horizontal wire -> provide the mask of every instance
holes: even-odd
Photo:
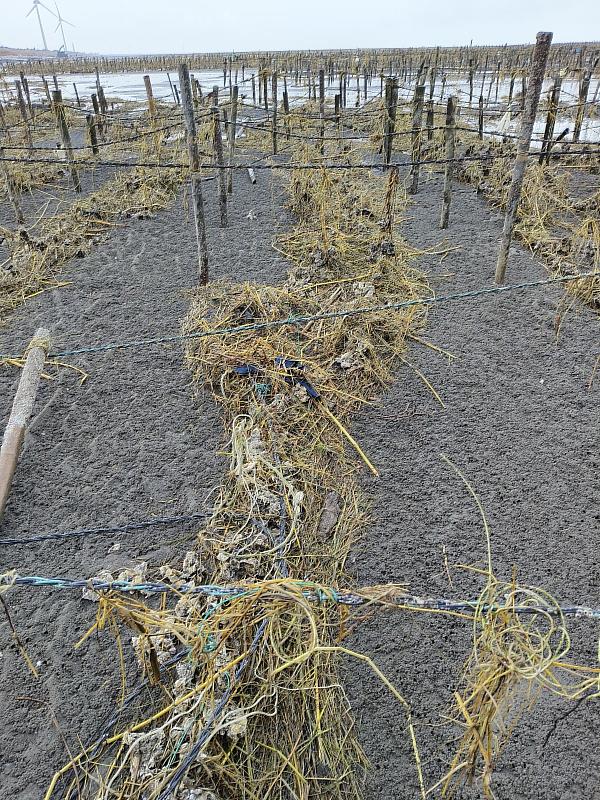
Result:
[[[388,167],[407,167],[417,165],[424,166],[466,162],[489,161],[515,158],[515,153],[475,155],[451,158],[411,160],[386,164],[359,164],[355,165],[340,163],[285,163],[265,164],[258,166],[246,163],[226,165],[214,164],[198,164],[198,170],[212,169],[235,170],[242,170],[251,167],[263,170],[322,170],[326,169],[337,170],[367,170]],[[90,160],[73,162],[76,167],[89,165],[136,168],[175,169],[189,169],[189,164],[181,162],[156,163],[152,162],[133,162]],[[24,158],[0,157],[0,162],[34,164],[51,164],[66,167],[70,162],[60,159]],[[592,155],[592,150],[568,150],[551,153],[553,160],[579,155]],[[527,153],[528,157],[538,158],[541,152],[533,150]],[[589,146],[600,146],[600,143],[589,143]]]
[[[304,598],[315,603],[331,603],[349,606],[371,605],[378,602],[386,606],[420,611],[424,610],[458,612],[502,613],[507,611],[519,614],[530,614],[567,615],[591,619],[600,619],[600,608],[568,604],[556,606],[532,605],[511,605],[507,607],[500,604],[483,604],[477,599],[457,600],[408,594],[399,594],[392,599],[386,597],[380,599],[361,593],[361,589],[347,591],[318,585],[306,580],[289,582],[300,590]],[[123,580],[108,581],[96,578],[91,579],[38,576],[23,576],[9,571],[0,576],[0,588],[4,590],[13,586],[25,586],[33,588],[50,588],[62,590],[90,589],[94,591],[114,591],[123,593],[140,592],[150,594],[171,594],[201,595],[209,597],[219,597],[232,600],[261,593],[259,598],[294,601],[287,595],[279,595],[275,586],[270,593],[265,591],[263,586],[244,585],[230,586],[211,584],[200,585],[185,583],[175,585],[159,582],[135,582]]]
[[[48,533],[30,537],[0,538],[0,546],[31,544],[44,541],[56,541],[65,539],[125,532],[144,529],[155,526],[166,526],[206,518],[210,516],[209,512],[197,512],[192,514],[154,518],[112,526],[106,526],[83,529],[79,529]]]
[[[600,270],[576,275],[557,276],[552,278],[499,286],[482,287],[478,289],[435,297],[419,298],[376,306],[366,307],[292,317],[225,328],[220,328],[184,334],[177,334],[138,340],[108,343],[62,351],[49,354],[48,358],[59,358],[90,353],[149,346],[216,336],[230,335],[275,328],[287,325],[295,325],[307,322],[385,311],[398,310],[420,305],[433,305],[446,302],[453,302],[472,299],[476,297],[544,286],[558,283],[562,283],[600,276]],[[21,355],[0,354],[0,360],[15,360],[21,358]]]

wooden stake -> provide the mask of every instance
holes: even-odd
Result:
[[[174,86],[171,79],[169,72],[167,70],[167,77],[170,87],[173,98],[176,104],[179,105],[179,103],[177,99],[177,97],[174,90]]]
[[[222,228],[227,227],[227,202],[226,179],[224,166],[223,147],[220,120],[219,109],[216,105],[211,108],[213,131],[213,145],[218,174],[219,198],[220,220],[220,225]]]
[[[104,130],[100,109],[98,101],[96,94],[92,94],[91,97],[92,104],[94,111],[96,123],[97,128],[99,133],[103,136]]]
[[[290,120],[290,115],[289,100],[288,95],[287,88],[284,88],[283,97],[283,106],[285,119],[286,131],[286,137],[289,141],[291,133]]]
[[[429,98],[427,105],[426,121],[427,137],[428,141],[431,141],[433,139],[434,131],[434,100]]]
[[[549,157],[550,145],[552,141],[559,102],[562,80],[558,75],[555,79],[554,84],[550,93],[548,111],[542,145],[539,160],[539,165],[543,164],[544,160],[548,163]]]
[[[277,154],[277,136],[278,114],[277,78],[277,72],[274,70],[272,77],[272,101],[273,105],[272,116],[272,138],[273,154]]]
[[[408,191],[409,195],[418,193],[419,174],[421,151],[421,134],[422,116],[425,88],[425,84],[420,84],[415,87],[415,91],[413,103],[412,126],[411,139],[412,137],[411,158],[412,163],[410,171],[411,183]]]
[[[15,220],[18,226],[24,225],[24,215],[11,177],[5,162],[2,162],[2,172],[4,177],[7,195],[15,216]],[[4,157],[5,152],[0,145],[0,158]]]
[[[19,108],[23,122],[23,126],[25,134],[26,141],[29,148],[33,148],[33,144],[27,111],[21,87],[20,81],[16,79],[15,83]]]
[[[97,139],[96,128],[93,115],[87,113],[86,117],[86,121],[89,139],[91,148],[94,155],[98,155],[99,151]]]
[[[592,74],[591,70],[582,76],[579,91],[578,105],[572,141],[576,144],[579,140],[585,112],[587,98]]]
[[[188,66],[182,63],[179,67],[179,77],[188,151],[190,162],[192,197],[194,208],[195,226],[198,250],[199,271],[200,285],[207,285],[209,277],[209,263],[205,224],[204,207],[201,183],[199,172],[199,159],[193,103]]]
[[[40,328],[36,332],[29,345],[25,361],[0,449],[0,519],[4,512],[25,436],[27,424],[32,412],[46,356],[50,347],[50,335],[48,329]]]
[[[509,191],[499,253],[496,266],[495,282],[499,285],[504,282],[509,251],[525,172],[532,133],[544,77],[547,60],[553,34],[549,32],[539,32],[537,36],[532,61],[530,78],[528,86],[524,112],[522,117],[516,159],[513,169],[511,185]]]
[[[59,90],[53,90],[52,94],[53,98],[53,104],[56,118],[57,126],[65,153],[66,159],[68,163],[72,181],[75,192],[79,194],[82,190],[77,170],[75,164],[71,141],[62,99],[62,92]]]
[[[452,182],[455,152],[456,114],[457,101],[456,97],[451,95],[448,99],[447,103],[445,135],[445,157],[446,161],[444,178],[443,201],[440,222],[440,228],[445,229],[448,227],[452,193]]]
[[[484,104],[483,95],[480,95],[479,99],[478,110],[478,138],[483,141],[484,135]]]
[[[235,84],[232,89],[232,98],[231,121],[229,126],[228,137],[229,162],[230,168],[233,163],[236,138],[236,131],[239,89],[237,84]],[[233,169],[228,169],[228,181],[227,190],[229,194],[233,194]]]
[[[108,107],[106,99],[104,93],[103,87],[99,86],[97,90],[97,94],[99,103],[102,114],[106,117],[108,113]]]
[[[389,165],[392,159],[393,146],[394,140],[396,114],[398,91],[398,83],[396,78],[386,78],[385,85],[385,106],[383,156],[385,165]]]
[[[319,105],[320,127],[320,152],[322,156],[325,151],[324,137],[325,129],[325,74],[324,69],[319,69]]]
[[[150,116],[153,120],[156,115],[156,103],[154,99],[152,86],[151,81],[149,75],[144,75],[143,78],[145,86],[146,93],[148,101],[149,111]]]

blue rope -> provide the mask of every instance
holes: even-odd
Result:
[[[10,572],[0,577],[0,589],[12,586],[46,587],[58,589],[91,589],[95,591],[142,592],[153,594],[184,594],[223,598],[230,601],[254,595],[262,591],[261,586],[226,586],[211,584],[196,585],[192,584],[182,584],[178,586],[156,582],[133,583],[128,581],[106,581],[95,578],[85,579],[54,578],[42,576],[11,576]],[[430,610],[454,612],[472,612],[481,605],[478,600],[457,600],[411,595],[399,595],[389,604],[412,610]],[[291,581],[296,586],[302,588],[302,594],[307,600],[318,603],[332,603],[349,606],[359,606],[378,601],[349,591],[340,591],[332,587],[325,587],[306,581]],[[556,607],[548,606],[511,606],[510,610],[524,614],[545,613],[555,615],[560,614],[600,620],[600,608],[567,604]],[[508,609],[498,604],[483,605],[483,610],[500,612]]]

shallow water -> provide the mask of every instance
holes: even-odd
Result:
[[[444,102],[451,93],[459,96],[461,119],[458,124],[477,126],[478,97],[482,94],[486,103],[485,116],[485,132],[491,135],[500,132],[515,136],[518,132],[520,120],[519,101],[513,99],[511,120],[503,118],[510,85],[510,79],[501,80],[497,88],[491,72],[486,75],[478,74],[474,78],[472,102],[469,106],[469,81],[464,78],[447,78],[443,89],[441,75],[436,81],[433,98],[438,104]],[[155,72],[102,73],[101,82],[108,101],[138,101],[145,109],[147,101],[143,76],[149,74],[155,99],[167,102],[174,100],[170,82],[178,85],[177,72],[159,71]],[[82,100],[86,101],[96,90],[95,75],[91,73],[58,75],[57,81],[66,101],[76,100],[74,83]],[[211,91],[216,84],[222,92],[228,92],[228,85],[223,87],[223,70],[199,70],[191,74],[197,78],[204,93]],[[600,117],[584,119],[580,135],[581,142],[600,142]],[[347,92],[348,107],[364,104],[363,77],[358,77],[360,92],[358,96],[356,76],[351,76]],[[304,78],[298,86],[290,80],[287,87],[290,105],[306,101],[308,94],[308,87]],[[578,80],[563,80],[560,102],[573,106],[578,100]],[[257,75],[257,69],[247,68],[243,84],[239,71],[238,78],[241,98],[252,99],[252,77]],[[570,129],[564,141],[571,141],[574,124],[574,116],[562,115],[556,119],[555,137],[565,129]],[[14,99],[13,88],[16,75],[0,77],[0,96],[3,100]],[[33,98],[45,98],[41,77],[31,76],[28,80]],[[415,84],[399,80],[399,100],[405,102],[413,97]],[[382,79],[377,75],[367,87],[367,98],[370,100],[381,95]],[[534,138],[542,139],[547,114],[543,111],[535,122]],[[331,99],[339,90],[338,79],[325,87],[327,97]],[[598,80],[591,82],[588,98],[593,99],[597,92]],[[543,83],[543,94],[552,87],[555,78],[549,76]],[[514,85],[514,98],[520,97],[521,83],[519,78]],[[532,141],[532,148],[541,147],[541,142]],[[430,91],[427,83],[425,98],[429,99]],[[280,94],[283,89],[283,80],[280,79]],[[256,97],[258,102],[258,85],[256,85]],[[47,78],[51,87],[53,79]]]

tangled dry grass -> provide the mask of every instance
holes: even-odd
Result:
[[[452,713],[463,734],[447,774],[431,789],[425,787],[410,703],[367,656],[347,650],[346,635],[363,617],[335,600],[338,591],[352,586],[345,569],[346,558],[365,521],[367,504],[355,480],[360,463],[376,474],[376,466],[347,429],[354,413],[388,386],[409,337],[421,332],[427,320],[422,306],[350,315],[346,311],[429,295],[427,280],[413,265],[414,252],[399,236],[395,226],[404,203],[394,169],[385,175],[350,169],[338,172],[297,170],[291,173],[288,191],[297,224],[275,242],[292,267],[282,287],[214,283],[196,293],[183,330],[192,334],[218,328],[222,335],[189,340],[186,359],[195,381],[212,392],[222,409],[228,464],[215,497],[212,516],[180,566],[163,566],[160,577],[173,586],[174,600],[155,603],[114,593],[100,595],[95,629],[113,630],[121,651],[126,630],[149,684],[160,690],[157,706],[139,718],[115,717],[99,736],[55,776],[46,798],[89,796],[94,798],[208,800],[308,798],[361,798],[366,763],[339,673],[341,658],[357,658],[377,675],[398,702],[399,719],[411,743],[415,761],[414,794],[423,797],[437,789],[450,796],[463,782],[476,780],[491,799],[493,767],[519,716],[544,689],[572,698],[598,692],[598,669],[579,670],[564,661],[570,641],[557,603],[544,592],[498,581],[493,574],[489,549],[484,591],[465,618],[473,623],[474,645]],[[369,603],[402,607],[403,585],[358,590]],[[311,143],[290,147],[297,162],[324,157]],[[176,594],[182,584],[215,586],[207,595]],[[363,158],[366,152],[354,146],[346,158]],[[222,586],[238,587],[223,595]]]
[[[352,586],[344,565],[366,519],[367,503],[355,479],[361,463],[376,474],[367,449],[348,430],[353,415],[390,385],[397,362],[404,359],[407,338],[419,335],[427,324],[424,306],[354,314],[345,312],[427,296],[431,293],[425,276],[414,267],[414,251],[398,234],[397,221],[405,202],[395,169],[384,175],[362,170],[293,170],[287,191],[297,223],[275,243],[292,266],[282,287],[213,283],[196,293],[184,330],[192,334],[218,328],[222,335],[190,340],[185,359],[196,383],[210,390],[222,407],[228,465],[215,497],[212,516],[181,565],[161,568],[161,578],[173,586],[173,597],[156,602],[117,593],[100,594],[96,623],[84,637],[101,628],[114,632],[122,664],[125,634],[130,637],[140,666],[154,692],[155,706],[144,712],[122,695],[119,712],[90,744],[55,775],[45,799],[144,800],[281,800],[289,798],[361,798],[366,762],[339,673],[341,658],[357,658],[373,671],[398,701],[399,719],[411,743],[415,762],[414,794],[423,797],[437,788],[449,796],[465,782],[479,781],[485,797],[492,798],[493,766],[519,717],[544,690],[575,699],[598,692],[598,669],[579,670],[565,660],[571,643],[557,603],[542,591],[496,580],[489,560],[483,593],[466,618],[473,623],[473,648],[452,713],[462,732],[455,758],[437,786],[426,789],[409,702],[367,656],[347,650],[346,636],[358,620],[355,612],[336,601],[335,592]],[[181,184],[183,173],[138,170],[122,175],[47,223],[38,242],[28,233],[10,234],[14,264],[24,277],[6,308],[43,286],[65,260],[88,249],[91,241],[123,214],[146,214],[167,205]],[[381,145],[381,115],[355,119],[360,137],[349,145],[335,138],[337,128],[329,126],[323,154],[315,141],[290,140],[287,148],[292,161],[317,163],[335,149],[351,168]],[[390,586],[361,591],[368,602],[386,604],[402,597],[405,586]],[[540,241],[550,223],[546,205],[540,202],[532,213],[536,222],[531,241]],[[292,131],[315,133],[319,122],[291,114],[284,122]],[[147,159],[159,155],[164,142],[160,134],[144,139]],[[254,149],[270,132],[249,130],[244,148]],[[208,594],[177,593],[182,584],[215,586]],[[218,591],[229,584],[240,588],[233,595]],[[254,327],[292,318],[276,327]],[[243,324],[244,332],[226,332]]]
[[[56,198],[51,194],[33,222],[28,225],[0,229],[0,233],[9,252],[9,259],[0,266],[0,320],[5,319],[8,312],[38,293],[57,286],[63,265],[72,258],[85,256],[106,233],[127,218],[145,218],[168,206],[175,198],[187,176],[186,169],[150,167],[124,168],[100,179],[100,188],[78,199],[70,197],[65,211],[53,214],[45,213]],[[132,126],[116,120],[105,132],[105,138],[112,137],[102,152],[102,158],[137,159],[143,163],[159,163],[163,161],[185,162],[183,137],[172,136],[169,130],[173,112],[167,109],[154,117],[136,116]],[[9,178],[18,192],[29,191],[38,184],[39,165],[17,163],[11,168]],[[94,158],[78,152],[76,162],[79,169],[95,171]],[[67,168],[52,166],[49,171],[51,177],[64,177]],[[208,124],[203,124],[199,131],[200,139],[207,140],[210,132]],[[44,185],[48,183],[48,173],[43,171]]]

